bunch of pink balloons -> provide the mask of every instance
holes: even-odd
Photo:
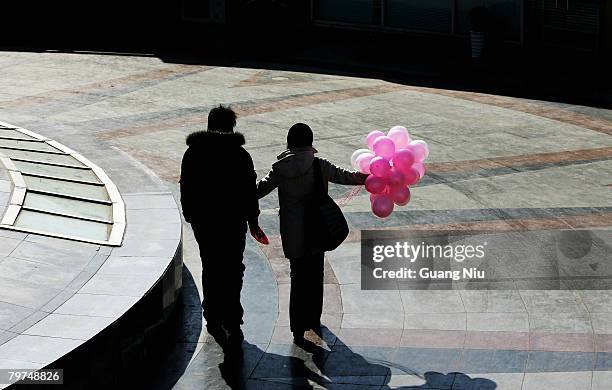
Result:
[[[371,207],[374,214],[381,218],[386,218],[393,212],[394,205],[405,206],[410,200],[410,193],[409,186],[417,184],[425,173],[424,160],[428,157],[429,151],[427,143],[421,140],[412,140],[406,128],[402,126],[395,126],[390,129],[386,135],[381,131],[377,130],[370,132],[366,138],[366,143],[369,149],[358,149],[351,155],[351,166],[363,173],[369,175],[365,183],[365,188],[370,194]]]

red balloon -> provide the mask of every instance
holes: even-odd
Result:
[[[394,208],[394,204],[392,199],[387,195],[383,194],[377,196],[372,203],[372,210],[375,215],[381,218],[385,218],[389,216],[392,212]]]
[[[419,172],[415,169],[411,167],[403,172],[405,176],[405,183],[408,185],[413,185],[417,183],[419,181],[420,177]]]
[[[392,168],[389,177],[388,176],[389,185],[393,187],[405,185],[406,176],[400,171],[398,169]]]
[[[385,189],[387,185],[387,184],[386,180],[380,177],[374,175],[370,175],[366,178],[365,183],[365,187],[367,191],[373,194],[378,194],[382,193]]]
[[[385,178],[389,175],[391,169],[388,160],[378,156],[371,159],[370,166],[369,165],[370,172],[374,175]]]
[[[391,189],[390,196],[394,203],[399,206],[403,206],[409,203],[411,194],[409,188],[404,186],[400,186],[402,187],[395,187]]]
[[[411,166],[415,162],[415,158],[414,153],[410,150],[406,149],[402,149],[398,151],[397,150],[393,158],[393,166],[401,170],[404,170]]]

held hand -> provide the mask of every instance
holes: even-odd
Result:
[[[264,245],[268,245],[269,244],[269,240],[266,235],[261,228],[257,225],[250,227],[250,232],[251,234],[255,240]]]

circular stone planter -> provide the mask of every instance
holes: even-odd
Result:
[[[161,335],[168,325],[182,284],[182,226],[178,208],[170,192],[120,193],[103,170],[91,164],[90,168],[96,176],[104,178],[104,184],[109,190],[110,222],[118,224],[109,228],[107,239],[99,240],[71,236],[53,231],[58,227],[53,223],[30,226],[24,229],[6,224],[0,228],[0,342],[0,368],[13,369],[60,368],[64,370],[64,388],[115,388],[126,383],[155,353]],[[5,217],[20,205],[20,212],[29,210],[29,194],[38,194],[20,174],[20,168],[31,167],[12,158],[10,153],[3,153],[0,171],[0,209]],[[39,137],[36,146],[51,145],[67,155],[70,150],[62,145],[26,130],[28,136]],[[1,144],[16,133],[2,133],[3,129],[13,130],[19,128],[0,122],[0,153],[10,144]],[[63,199],[59,198],[36,203],[41,208],[61,207]],[[87,204],[80,204],[81,209],[68,209],[73,213],[88,213]],[[52,217],[73,218],[61,215],[54,209],[48,215]],[[34,151],[28,155],[31,159],[41,154]],[[44,170],[46,178],[52,177],[51,171]],[[9,140],[19,142],[15,147],[31,141]],[[16,388],[23,389],[31,386],[19,384]],[[63,166],[45,165],[45,169]],[[94,218],[78,220],[91,222]]]

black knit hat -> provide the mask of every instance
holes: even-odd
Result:
[[[312,146],[313,140],[313,133],[310,127],[303,123],[295,123],[289,130],[287,137],[287,149],[302,147]]]

